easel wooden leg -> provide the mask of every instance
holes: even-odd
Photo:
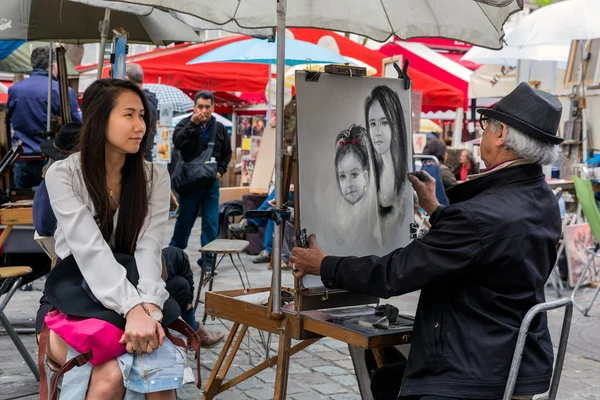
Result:
[[[240,325],[239,323],[234,323],[222,350],[217,360],[204,389],[202,399],[207,400],[213,399],[214,396],[217,395],[227,372],[223,373],[219,373],[224,360],[233,342]],[[232,359],[235,355],[235,353],[239,347],[239,343],[237,343],[237,348],[234,344],[235,351],[231,352],[230,359]],[[243,337],[241,334],[237,342],[242,342]],[[248,327],[244,326],[242,331],[245,333]],[[231,363],[229,359],[227,368],[228,370]],[[201,370],[196,372],[200,374]]]
[[[283,324],[283,331],[280,335],[278,350],[277,367],[274,396],[274,400],[282,400],[286,399],[289,365],[291,341],[291,330],[289,322],[286,317],[286,319]]]

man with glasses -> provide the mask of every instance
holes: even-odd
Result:
[[[545,301],[544,287],[557,256],[556,245],[561,235],[561,218],[557,201],[542,172],[542,166],[550,164],[558,157],[557,145],[564,140],[556,135],[563,107],[556,97],[522,83],[492,109],[477,110],[484,116],[481,121],[484,130],[481,142],[481,156],[487,168],[448,190],[449,206],[441,206],[435,196],[435,181],[429,176],[408,176],[418,196],[420,205],[430,216],[431,230],[422,238],[385,256],[347,257],[328,256],[317,245],[315,236],[310,236],[308,249],[294,248],[290,259],[296,278],[308,274],[320,275],[323,283],[328,289],[339,288],[386,298],[421,290],[415,321],[409,358],[404,362],[384,367],[374,373],[371,386],[375,399],[437,400],[502,399],[519,330],[524,316],[530,308]],[[516,399],[529,399],[548,390],[553,369],[553,349],[545,314],[540,314],[531,324],[514,393]]]

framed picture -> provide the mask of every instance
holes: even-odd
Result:
[[[161,161],[169,163],[171,162],[171,142],[169,141],[161,141],[157,144],[157,148],[158,160]]]
[[[582,45],[584,52],[589,52],[589,59],[585,68],[585,75],[582,82],[586,85],[591,85],[600,83],[600,38],[587,41],[582,41],[576,40],[572,41],[565,76],[565,86],[571,86],[580,84],[581,75],[584,67],[582,60]]]
[[[262,136],[266,124],[265,119],[265,117],[261,116],[254,116],[252,119],[252,131],[251,135],[254,136]]]
[[[404,89],[404,80],[396,78],[353,77],[323,73],[318,81],[306,80],[306,72],[296,72],[298,125],[297,140],[299,187],[297,193],[299,201],[300,226],[310,234],[316,234],[325,253],[351,256],[384,255],[410,242],[410,224],[413,220],[412,189],[405,176],[412,166],[411,105],[410,91]],[[319,278],[305,277],[302,284],[307,288],[323,286]]]
[[[564,236],[566,253],[568,265],[568,273],[569,285],[574,287],[580,277],[583,270],[589,261],[590,254],[586,252],[586,249],[595,245],[595,241],[589,223],[581,224],[568,225],[565,230]],[[583,284],[590,283],[589,274],[582,283]]]
[[[395,56],[393,57],[386,58],[382,60],[382,76],[385,78],[397,78],[398,74],[393,65],[394,63],[398,63],[398,64],[402,69],[402,56]]]
[[[167,126],[159,126],[158,133],[159,137],[158,138],[159,141],[171,141],[173,136],[174,128]]]
[[[425,133],[413,133],[412,138],[413,136],[413,144],[414,154],[422,154],[425,146],[426,144],[427,134]]]
[[[260,147],[262,139],[262,136],[252,136],[251,138],[250,153],[250,159],[255,161],[258,157]]]
[[[241,137],[247,136],[251,136],[252,128],[253,118],[254,117],[250,116],[240,115],[242,116],[238,116],[238,124],[237,135]]]

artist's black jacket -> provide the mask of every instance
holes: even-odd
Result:
[[[321,264],[321,278],[326,287],[336,287],[386,298],[422,289],[415,320],[411,349],[401,389],[401,395],[434,395],[475,399],[498,399],[503,394],[520,325],[525,314],[532,306],[545,301],[544,286],[556,258],[556,246],[561,233],[561,221],[557,200],[545,182],[541,167],[529,164],[503,169],[455,186],[447,191],[451,206],[437,208],[431,217],[432,228],[424,237],[383,257],[326,257]],[[546,315],[534,319],[528,336],[514,395],[530,395],[546,392],[552,374],[553,352]]]
[[[175,149],[179,150],[183,157],[184,161],[188,162],[199,156],[206,147],[202,142],[202,130],[200,126],[195,124],[191,120],[191,116],[181,120],[177,125],[173,134],[173,142]],[[213,151],[213,155],[218,163],[218,171],[222,176],[226,172],[232,153],[230,141],[226,129],[223,124],[215,120],[213,123],[216,124],[216,132],[215,143]]]

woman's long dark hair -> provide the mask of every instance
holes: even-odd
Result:
[[[82,104],[83,118],[79,146],[83,179],[95,209],[97,222],[104,238],[108,243],[114,231],[115,235],[114,250],[130,254],[135,252],[137,241],[148,213],[149,193],[148,183],[152,177],[148,176],[144,156],[144,150],[147,146],[148,134],[144,135],[137,153],[126,155],[126,160],[121,172],[121,192],[119,202],[119,217],[115,231],[110,197],[106,179],[105,150],[106,137],[110,116],[120,94],[127,91],[131,91],[139,95],[145,109],[144,120],[146,127],[146,132],[150,132],[150,109],[145,95],[139,87],[129,81],[114,79],[102,79],[94,82],[85,91]]]
[[[374,167],[375,171],[375,180],[378,193],[381,185],[380,180],[384,166],[382,158],[376,151],[370,134],[369,117],[369,110],[374,101],[379,102],[391,127],[391,141],[390,148],[395,176],[394,181],[395,191],[398,196],[401,193],[404,186],[408,170],[407,163],[407,151],[406,147],[407,139],[407,135],[403,109],[399,98],[396,92],[384,85],[373,87],[371,94],[367,98],[365,104],[365,119],[368,132],[370,146],[375,159]]]

